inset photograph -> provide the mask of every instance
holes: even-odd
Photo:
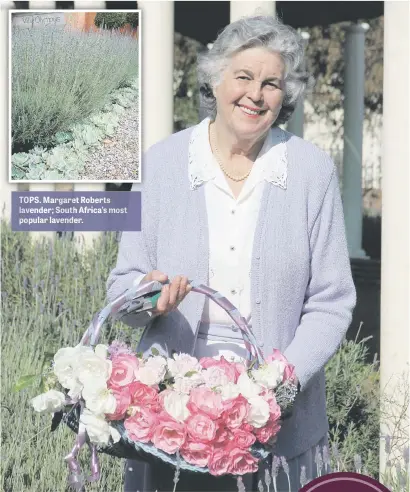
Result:
[[[11,10],[9,19],[10,53],[10,181],[17,182],[39,181],[90,182],[139,182],[141,154],[140,137],[140,45],[141,14],[139,10],[99,11],[53,11]]]

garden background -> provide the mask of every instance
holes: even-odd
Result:
[[[126,130],[134,132],[128,143],[131,156],[124,156],[124,142],[119,142],[118,132],[124,119],[139,118],[138,43],[138,12],[119,12],[29,13],[12,13],[11,50],[11,146],[12,180],[58,180],[139,179],[139,127],[134,125]],[[116,144],[115,160],[98,159],[90,153],[97,148],[108,148]]]
[[[59,346],[76,344],[94,313],[104,305],[106,278],[115,261],[117,245],[115,235],[104,235],[92,250],[82,254],[73,241],[60,239],[54,243],[42,242],[31,242],[28,235],[12,232],[4,222],[2,228],[2,399],[2,471],[3,489],[8,492],[26,490],[65,491],[66,469],[62,458],[70,447],[72,436],[70,430],[60,427],[54,435],[49,433],[49,418],[36,415],[29,409],[29,400],[39,389],[33,388],[15,394],[11,388],[20,375],[38,372],[43,362],[43,356],[49,352],[54,353]],[[355,469],[378,477],[379,419],[379,385],[378,362],[369,356],[365,348],[372,340],[361,341],[360,333],[356,342],[345,343],[327,369],[328,404],[331,427],[331,441],[337,446],[338,452],[333,452],[333,464],[336,469]],[[195,88],[192,69],[194,62],[184,55],[180,59],[181,66],[187,63],[182,75],[177,67],[174,76],[176,128],[190,125],[189,111],[195,111]],[[322,54],[312,56],[312,60],[322,60],[318,74],[319,83],[324,70],[321,93],[327,85],[338,101],[337,80],[331,83],[326,76],[329,53],[338,53],[335,32],[343,33],[338,26],[331,26],[327,32],[318,27],[317,51]],[[103,477],[99,486],[90,486],[90,490],[122,490],[122,462],[103,457],[102,462]],[[399,448],[406,454],[405,442],[393,433],[397,423],[392,420],[392,432],[384,441],[389,455]],[[400,469],[394,485],[387,476],[386,481],[392,490],[407,490],[405,470]],[[189,51],[193,45],[193,41],[176,35],[176,50]],[[382,408],[382,418],[388,418],[395,402],[387,401]],[[119,336],[126,338],[134,336],[121,326]],[[342,61],[340,56],[335,55],[334,64],[340,68]],[[387,470],[395,470],[396,463],[392,459]],[[351,327],[356,333],[359,325]],[[404,381],[403,392],[408,387]],[[405,418],[405,410],[400,414]]]

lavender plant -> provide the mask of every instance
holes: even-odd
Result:
[[[12,96],[11,119],[13,153],[28,150],[37,145],[46,146],[55,145],[57,132],[67,132],[72,125],[86,118],[94,112],[100,110],[107,102],[108,95],[117,88],[128,86],[130,82],[138,76],[138,42],[133,38],[121,35],[114,31],[97,33],[89,32],[68,31],[59,27],[49,27],[45,29],[26,29],[12,28],[12,75],[11,82]]]

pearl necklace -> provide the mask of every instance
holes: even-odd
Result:
[[[214,135],[212,139],[213,141],[213,145],[216,159],[221,169],[226,176],[232,180],[236,182],[239,182],[245,180],[250,175],[252,168],[245,174],[241,176],[238,177],[233,175],[227,171],[225,167],[222,163],[222,160],[220,156],[218,148],[216,144],[216,139]]]

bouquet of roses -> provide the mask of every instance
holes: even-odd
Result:
[[[35,397],[31,403],[36,411],[53,413],[52,431],[64,420],[78,434],[74,446],[65,459],[70,469],[70,483],[79,490],[83,487],[85,479],[80,469],[78,454],[86,443],[91,451],[91,476],[88,481],[98,480],[100,474],[97,451],[124,458],[138,457],[160,459],[180,469],[209,473],[215,476],[230,474],[238,476],[257,471],[259,461],[269,456],[283,420],[289,413],[297,393],[296,379],[293,367],[279,351],[275,349],[265,360],[250,329],[235,307],[218,293],[203,285],[195,286],[192,290],[206,294],[226,310],[242,332],[249,359],[240,362],[208,357],[198,359],[187,354],[173,352],[170,357],[161,355],[153,348],[150,355],[136,354],[124,343],[115,341],[108,345],[98,344],[102,324],[110,315],[129,312],[137,306],[151,307],[152,302],[137,295],[148,291],[151,285],[134,288],[118,298],[96,315],[78,346],[59,349],[45,378],[47,391]]]
[[[157,449],[171,455],[179,454],[183,461],[216,476],[226,474],[240,475],[257,471],[259,459],[268,453],[280,428],[280,421],[293,402],[296,391],[293,368],[279,352],[274,351],[259,368],[246,367],[245,363],[227,361],[223,356],[219,359],[206,357],[199,360],[187,354],[174,354],[169,358],[154,354],[145,358],[132,352],[125,344],[113,342],[110,346],[98,345],[94,349],[88,346],[62,348],[55,354],[52,369],[56,387],[32,399],[34,410],[41,412],[69,412],[74,405],[83,404],[80,420],[91,443],[100,446],[106,446],[121,439],[117,424],[121,423],[129,440],[141,443],[150,443]]]

